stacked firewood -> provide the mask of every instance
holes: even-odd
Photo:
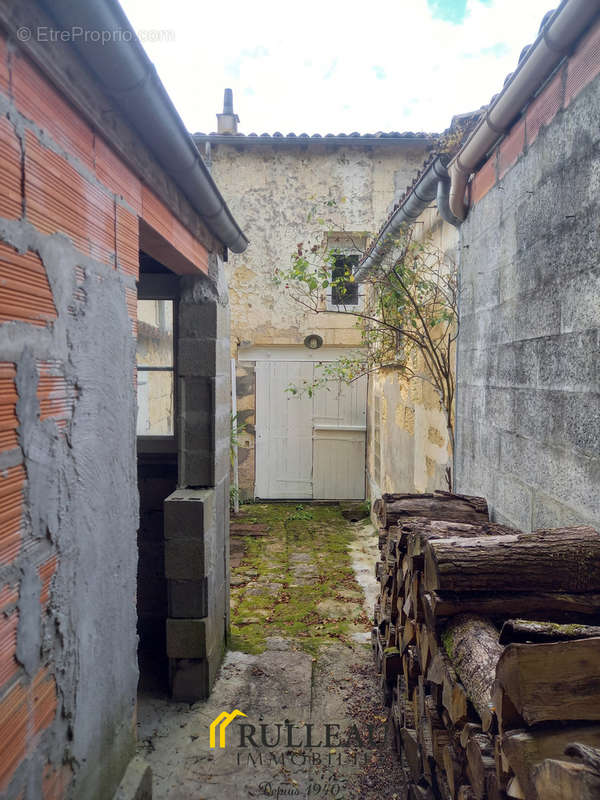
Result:
[[[390,713],[394,744],[407,775],[406,799],[497,800],[504,797],[528,800],[598,798],[599,777],[590,778],[590,768],[565,758],[565,749],[573,743],[600,748],[600,533],[587,526],[524,533],[489,521],[485,499],[438,492],[431,495],[385,495],[373,505],[380,524],[380,559],[375,570],[381,586],[375,609],[373,647],[381,684]],[[557,769],[566,788],[561,795]],[[576,781],[579,793],[571,793]]]

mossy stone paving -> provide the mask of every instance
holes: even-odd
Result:
[[[267,636],[282,636],[293,640],[294,645],[316,657],[321,646],[337,642],[349,643],[352,633],[369,630],[369,621],[363,609],[363,591],[355,579],[349,548],[354,536],[352,525],[345,520],[338,505],[294,503],[267,503],[243,505],[235,520],[269,525],[268,535],[258,537],[244,536],[245,552],[240,564],[232,568],[230,649],[256,654],[265,651]]]

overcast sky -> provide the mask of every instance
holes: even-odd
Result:
[[[222,109],[224,87],[232,87],[241,132],[323,133],[393,131],[443,131],[454,114],[477,109],[501,89],[505,76],[515,68],[521,48],[535,39],[542,16],[551,7],[551,0],[397,0],[385,3],[330,0],[253,0],[226,2],[193,2],[189,0],[120,0],[188,129],[207,133],[216,129],[216,113]]]

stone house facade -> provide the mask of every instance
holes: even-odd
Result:
[[[325,199],[337,202],[335,224],[323,236],[343,253],[359,255],[366,243],[365,233],[374,231],[426,157],[434,139],[424,134],[326,135],[240,134],[228,94],[217,134],[194,134],[195,142],[251,243],[243,255],[230,257],[226,266],[231,302],[231,355],[236,364],[238,420],[246,425],[239,442],[239,481],[241,498],[262,497],[324,498],[333,496],[363,498],[365,489],[366,380],[350,390],[352,395],[336,401],[336,389],[311,401],[291,399],[285,387],[315,374],[315,363],[335,359],[360,345],[360,335],[353,318],[335,312],[314,314],[291,299],[283,288],[272,282],[275,268],[287,269],[299,241],[307,242],[317,224],[307,221],[311,207]],[[321,339],[321,348],[311,351],[304,342],[312,333]],[[327,480],[326,475],[348,473],[356,471],[346,483]],[[288,470],[293,479],[287,482],[280,477]],[[290,463],[290,453],[300,454],[296,463]],[[323,308],[334,308],[327,296]],[[263,478],[271,470],[271,480]]]
[[[207,695],[223,652],[228,622],[228,524],[229,358],[227,294],[222,265],[228,248],[242,250],[246,242],[156,78],[144,85],[143,96],[121,87],[139,85],[139,74],[153,75],[151,64],[133,37],[87,47],[15,36],[21,29],[131,30],[117,4],[53,2],[52,9],[33,0],[3,3],[0,12],[0,722],[0,795],[7,798],[111,798],[135,751],[138,629],[142,679],[150,676],[148,639],[175,696],[189,700]],[[139,303],[143,339],[164,339],[155,363],[145,364],[146,345],[135,354]],[[136,366],[147,388],[146,419],[136,443]],[[156,431],[150,409],[156,401],[171,407]],[[176,170],[176,158],[186,152],[194,169]],[[164,384],[154,395],[154,373],[171,384],[166,401]],[[152,316],[146,302],[163,315]]]

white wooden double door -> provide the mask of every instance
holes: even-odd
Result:
[[[307,361],[256,361],[256,467],[255,496],[267,499],[363,499],[365,495],[365,454],[367,378],[363,376],[350,384],[330,380],[327,388],[320,388],[310,397],[306,391],[296,396],[285,390],[291,385],[312,384],[314,376],[322,373],[318,365]]]

